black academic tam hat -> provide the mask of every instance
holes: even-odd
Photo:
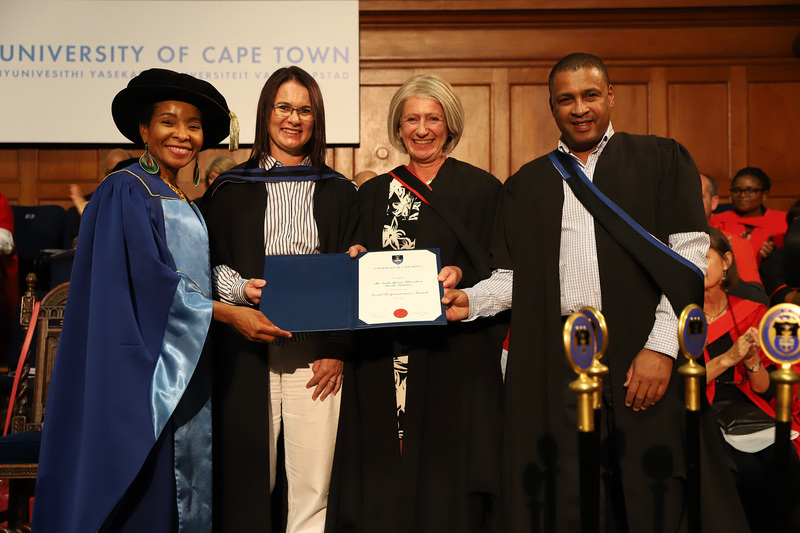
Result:
[[[238,122],[234,113],[229,110],[225,98],[209,83],[189,75],[164,69],[153,68],[142,72],[128,83],[128,86],[117,94],[112,103],[112,116],[119,131],[127,138],[138,145],[142,144],[139,128],[139,110],[144,105],[170,100],[180,101],[192,104],[201,111],[204,140],[202,150],[217,145],[231,134],[231,151],[235,150],[238,144]]]

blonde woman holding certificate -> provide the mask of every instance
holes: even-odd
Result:
[[[359,331],[352,366],[346,368],[347,385],[344,394],[326,531],[407,532],[463,533],[495,525],[500,516],[499,483],[500,356],[503,328],[494,339],[493,323],[450,324],[443,326],[410,326]],[[428,74],[412,77],[396,92],[389,108],[388,133],[393,146],[409,155],[409,164],[367,181],[358,191],[361,200],[360,241],[368,251],[392,250],[401,256],[403,250],[439,248],[444,268],[439,278],[447,286],[473,283],[488,275],[488,250],[495,203],[502,184],[489,173],[449,156],[458,143],[464,128],[464,110],[452,87],[438,75]]]

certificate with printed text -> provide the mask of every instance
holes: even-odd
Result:
[[[417,250],[387,251],[364,254],[359,260],[358,293],[358,320],[367,325],[392,323],[399,324],[410,322],[433,322],[442,316],[441,292],[438,280],[438,256],[430,250]]]
[[[266,256],[264,278],[268,282],[262,291],[260,310],[278,327],[292,332],[337,330],[416,325],[446,325],[445,311],[441,301],[443,290],[437,278],[441,268],[438,249],[384,251],[365,253],[354,259],[347,254],[333,254]]]

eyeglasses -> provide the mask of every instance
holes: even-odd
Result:
[[[275,115],[279,117],[286,118],[290,117],[296,111],[298,116],[301,120],[308,121],[313,120],[314,116],[313,110],[309,107],[294,108],[285,104],[274,104],[273,106]]]
[[[744,188],[746,189],[738,188],[731,188],[730,192],[732,196],[737,196],[752,197],[759,193],[765,190],[762,188]]]

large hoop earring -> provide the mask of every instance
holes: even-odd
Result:
[[[160,169],[156,160],[149,154],[148,147],[147,143],[145,143],[145,153],[139,158],[139,162],[142,168],[148,173],[154,175],[158,174]]]
[[[195,159],[194,171],[193,172],[193,184],[195,187],[198,185],[200,176],[199,167],[199,157]]]

